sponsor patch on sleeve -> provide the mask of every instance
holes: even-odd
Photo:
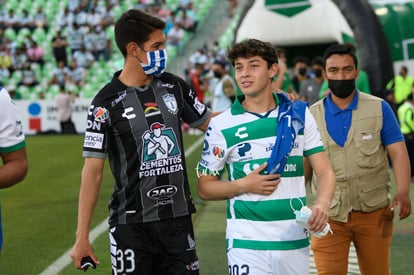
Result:
[[[84,144],[84,148],[102,149],[103,147],[104,134],[91,132],[86,131],[88,132],[85,132]]]

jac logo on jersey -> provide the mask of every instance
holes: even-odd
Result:
[[[169,198],[173,196],[177,193],[177,187],[176,187],[172,185],[164,185],[152,189],[147,192],[147,197],[154,200],[161,200]]]
[[[105,122],[109,117],[109,112],[106,108],[100,107],[95,107],[92,113],[94,117],[94,120],[99,122],[101,123],[105,123]]]

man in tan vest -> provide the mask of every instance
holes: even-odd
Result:
[[[390,249],[391,245],[394,213],[398,213],[399,221],[407,217],[411,214],[411,203],[409,195],[410,181],[410,165],[407,151],[399,125],[390,106],[383,100],[368,94],[362,93],[355,88],[355,82],[359,73],[356,55],[349,47],[340,44],[331,46],[324,52],[324,75],[329,85],[330,92],[327,97],[312,105],[311,110],[316,120],[331,164],[336,176],[336,188],[329,212],[329,222],[333,233],[321,238],[312,237],[311,243],[319,275],[326,274],[347,275],[349,246],[352,240],[356,249],[361,274],[390,275]],[[396,195],[391,199],[391,184],[387,154],[391,161],[396,184]]]

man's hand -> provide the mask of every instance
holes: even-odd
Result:
[[[397,193],[392,201],[391,210],[394,211],[396,206],[400,207],[399,208],[399,211],[398,216],[399,220],[402,220],[406,218],[410,215],[412,210],[411,205],[411,201],[409,196],[407,195],[409,194],[401,194]]]
[[[255,169],[244,178],[241,180],[240,184],[242,185],[242,189],[243,193],[251,193],[265,195],[269,195],[273,193],[277,187],[280,182],[280,174],[264,175],[262,173],[265,169],[268,163],[265,163]]]
[[[75,268],[80,269],[78,270],[83,270],[82,265],[81,263],[83,258],[88,257],[90,257],[92,261],[96,264],[99,264],[99,261],[95,255],[93,251],[93,249],[91,245],[88,241],[77,241],[73,247],[70,253],[70,255],[74,262]]]
[[[312,211],[312,214],[310,220],[309,218],[308,226],[310,231],[318,232],[323,230],[325,226],[328,222],[328,219],[329,203],[325,203],[319,202],[318,201],[311,207]]]

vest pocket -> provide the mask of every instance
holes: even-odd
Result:
[[[361,206],[361,210],[364,212],[371,212],[383,207],[384,207],[389,204],[388,191],[386,186],[382,183],[379,185],[375,185],[361,189],[360,192]]]
[[[359,167],[364,168],[371,168],[381,164],[382,160],[381,154],[383,154],[381,142],[380,133],[378,132],[373,133],[367,132],[360,132],[355,140],[358,150],[357,154],[356,161]]]
[[[329,216],[332,217],[338,216],[338,215],[340,212],[343,198],[341,198],[341,194],[344,194],[342,193],[340,188],[336,188],[332,199],[331,204],[329,211]]]

